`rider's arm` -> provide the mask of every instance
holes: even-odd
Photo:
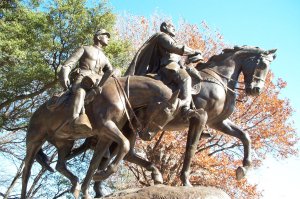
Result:
[[[79,60],[83,54],[84,52],[84,47],[81,47],[75,51],[76,52],[72,54],[66,61],[63,66],[64,67],[70,67],[68,68],[73,69],[75,65]]]
[[[179,55],[183,55],[184,53],[184,47],[185,46],[176,44],[175,40],[170,37],[171,36],[165,35],[161,35],[159,39],[158,40],[159,45],[169,52],[170,53],[174,53]]]
[[[105,57],[105,64],[102,70],[104,73],[101,79],[99,84],[98,85],[99,87],[100,85],[100,87],[104,85],[104,84],[107,80],[113,73],[113,68],[107,57]]]
[[[113,71],[113,67],[107,57],[105,57],[105,64],[102,70],[104,73],[111,73]]]
[[[168,51],[168,52],[173,53],[180,55],[190,55],[199,54],[199,51],[196,51],[189,47],[185,45],[179,45],[176,43],[174,39],[173,39],[169,36],[165,35],[161,35],[161,37],[159,39],[159,43],[162,47]]]
[[[74,53],[69,57],[62,67],[60,71],[59,76],[60,82],[63,88],[66,89],[70,86],[70,83],[69,74],[71,70],[75,65],[78,60],[80,59],[84,52],[84,48],[82,47],[81,47]]]

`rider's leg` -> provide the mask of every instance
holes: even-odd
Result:
[[[92,128],[87,116],[85,115],[84,106],[84,100],[86,95],[86,91],[82,88],[81,87],[79,83],[75,83],[73,88],[74,100],[73,98],[72,109],[72,122],[71,124],[74,131],[77,132],[83,133],[86,132],[91,132]]]
[[[80,87],[74,92],[74,98],[72,114],[73,119],[75,119],[79,117],[79,115],[81,112],[84,106],[84,100],[86,93],[84,89]]]
[[[188,73],[183,69],[179,69],[177,75],[176,82],[179,86],[181,92],[179,97],[181,100],[181,105],[182,109],[183,117],[187,119],[191,117],[198,116],[197,112],[194,110],[190,108],[192,99],[192,95],[191,91],[192,87],[192,80]]]

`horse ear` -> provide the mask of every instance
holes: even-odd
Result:
[[[272,49],[265,52],[267,54],[273,54],[278,50],[276,49]]]
[[[170,99],[168,100],[169,104],[173,105],[172,106],[176,104],[178,101],[178,96],[180,92],[180,90],[176,90],[172,95]]]

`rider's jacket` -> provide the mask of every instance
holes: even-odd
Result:
[[[102,76],[104,72],[108,71],[112,71],[113,68],[107,57],[103,53],[102,49],[94,45],[89,45],[91,46],[83,46],[81,47],[74,53],[68,58],[64,65],[64,67],[69,67],[72,69],[74,68],[76,63],[79,62],[79,71],[78,71],[80,75],[85,76],[95,73],[100,75]]]

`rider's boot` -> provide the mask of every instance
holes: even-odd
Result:
[[[190,108],[191,103],[192,99],[191,89],[191,78],[189,77],[182,82],[181,87],[181,102],[182,110],[181,108],[183,119],[186,120],[187,120],[192,117],[199,117],[199,113],[197,111]]]
[[[70,125],[71,129],[76,133],[81,133],[79,134],[86,133],[91,133],[92,131],[92,127],[90,122],[84,110],[84,100],[86,93],[84,89],[80,88],[75,92],[75,96],[72,113],[72,119]]]

